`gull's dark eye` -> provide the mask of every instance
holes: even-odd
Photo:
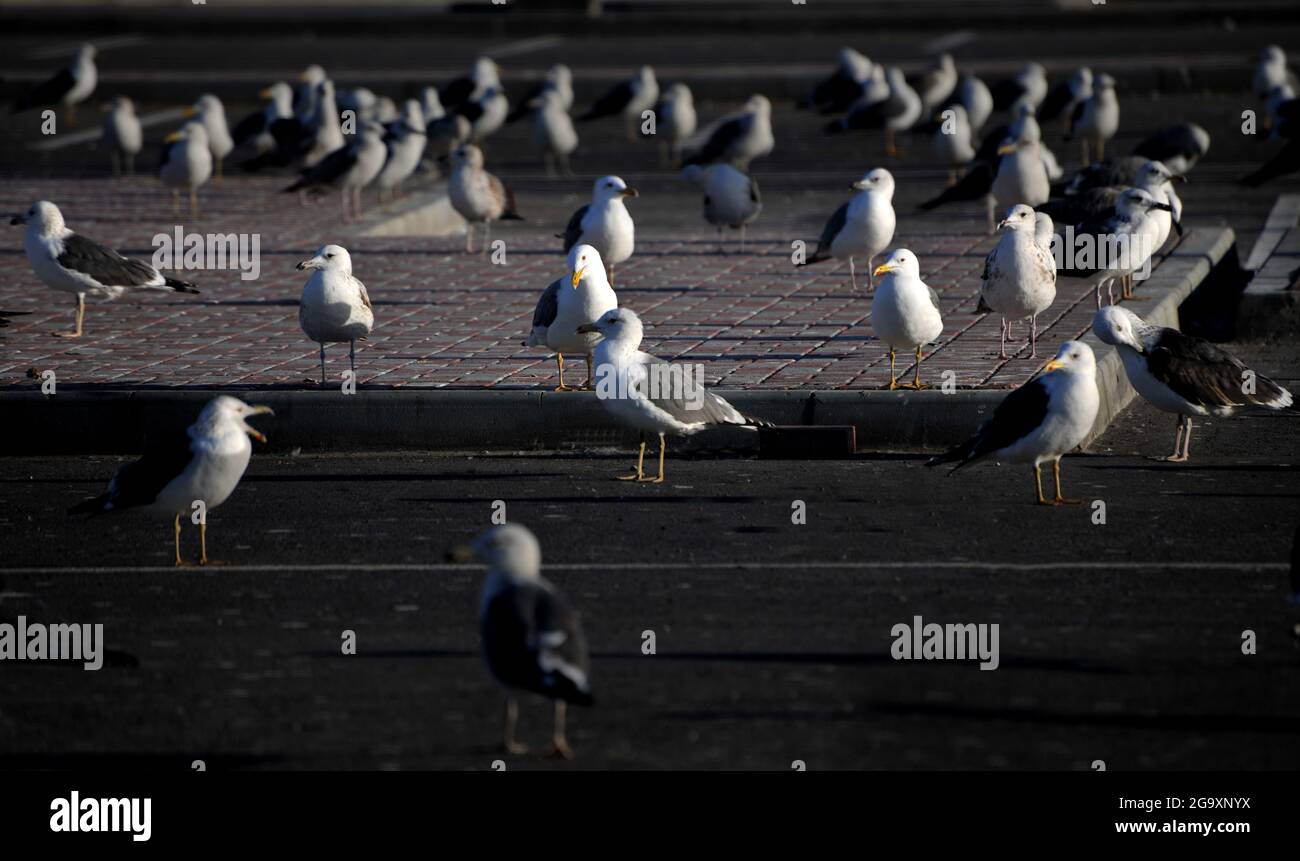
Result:
[[[334,253],[329,253],[324,256],[328,259],[329,259],[334,257]]]

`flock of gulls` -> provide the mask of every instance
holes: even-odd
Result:
[[[1178,416],[1172,462],[1188,459],[1193,416],[1226,415],[1246,407],[1291,408],[1292,393],[1264,376],[1243,388],[1244,364],[1208,341],[1148,323],[1126,307],[1137,276],[1182,224],[1182,203],[1174,189],[1210,148],[1206,130],[1184,121],[1145,139],[1128,155],[1107,154],[1121,120],[1114,78],[1083,67],[1053,85],[1037,62],[990,86],[944,55],[913,79],[846,47],[833,71],[799,106],[826,116],[826,134],[883,133],[887,152],[897,153],[901,136],[929,135],[950,182],[921,208],[984,200],[990,229],[1000,234],[984,265],[979,309],[1002,317],[999,356],[1005,360],[1015,321],[1027,322],[1029,358],[1037,357],[1037,317],[1054,303],[1057,276],[1097,278],[1095,336],[1118,349],[1130,383],[1150,403]],[[391,199],[418,173],[445,174],[450,203],[467,222],[466,251],[473,252],[474,227],[482,225],[481,251],[490,249],[492,223],[521,218],[511,187],[486,169],[485,142],[505,125],[532,116],[534,143],[548,172],[568,176],[582,123],[618,120],[630,141],[643,136],[648,111],[663,160],[704,193],[704,218],[719,230],[746,230],[763,208],[749,165],[774,149],[770,100],[757,94],[737,110],[701,127],[690,88],[680,82],[661,89],[652,67],[644,66],[581,111],[576,106],[570,69],[560,64],[512,108],[494,61],[480,57],[465,76],[399,104],[363,88],[340,92],[319,65],[304,70],[296,87],[277,81],[261,92],[266,107],[229,127],[221,100],[204,94],[186,111],[188,122],[166,137],[157,177],[197,216],[199,191],[234,154],[244,171],[296,170],[285,193],[339,192],[345,219],[361,217],[364,189]],[[617,299],[615,270],[635,254],[635,224],[626,202],[639,194],[618,176],[603,176],[557,238],[566,259],[565,272],[541,293],[525,343],[555,352],[559,391],[596,388],[601,372],[618,378],[620,396],[600,399],[615,419],[642,435],[636,470],[625,480],[663,482],[666,439],[721,425],[766,426],[708,390],[698,400],[654,390],[647,381],[683,370],[641,350],[643,321]],[[538,692],[556,701],[554,752],[570,755],[564,733],[564,703],[591,703],[586,648],[577,616],[562,595],[541,577],[539,542],[526,528],[512,524],[485,531],[470,549],[490,566],[481,606],[485,653],[492,672],[509,688]],[[895,177],[878,166],[851,183],[849,198],[831,214],[813,252],[798,265],[847,260],[852,289],[864,262],[872,328],[889,355],[891,388],[921,389],[922,350],[945,330],[936,291],[923,281],[917,255],[896,245]],[[1091,434],[1100,404],[1095,354],[1084,342],[1070,339],[1033,379],[1011,392],[975,435],[927,464],[1018,463],[1032,467],[1039,504],[1065,504],[1059,462]],[[142,509],[172,518],[178,566],[182,516],[200,498],[211,511],[232,494],[249,462],[253,439],[266,440],[247,420],[272,411],[223,395],[210,402],[187,432],[158,442],[116,474],[105,494],[74,507],[78,513]],[[26,223],[25,251],[37,278],[76,299],[75,337],[82,334],[86,295],[107,300],[134,291],[198,292],[194,286],[72,231],[56,204],[40,200],[12,223]],[[321,383],[325,385],[325,345],[347,342],[353,373],[357,346],[375,327],[374,308],[345,248],[329,243],[297,268],[310,273],[299,304],[300,329],[320,347]],[[1269,135],[1287,139],[1284,151],[1243,181],[1252,185],[1297,169],[1295,82],[1280,48],[1262,54],[1254,81]],[[95,49],[87,45],[65,69],[18,101],[15,111],[51,105],[71,111],[96,91]],[[102,135],[115,172],[131,172],[144,140],[132,101],[120,95],[109,104]],[[1066,237],[1123,237],[1135,253],[1082,266],[1057,264]],[[1081,169],[1068,174],[1045,141],[1046,128],[1079,150]],[[586,381],[576,388],[565,383],[565,355],[586,358]],[[912,381],[900,384],[894,367],[897,352],[914,356]],[[644,471],[647,440],[658,435],[658,474]],[[517,706],[507,702],[505,743],[513,751]],[[1044,496],[1041,471],[1051,465],[1055,494]],[[207,563],[206,520],[200,529],[201,564]]]

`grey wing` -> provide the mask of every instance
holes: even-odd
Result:
[[[750,198],[753,203],[757,205],[761,205],[761,199],[758,185],[755,179],[751,176],[749,179],[749,184]]]
[[[646,373],[647,399],[674,419],[685,424],[716,424],[751,425],[759,423],[742,414],[724,399],[707,390],[700,379],[693,376],[685,365],[671,363],[642,353]]]
[[[927,285],[927,289],[932,303],[936,310],[940,310],[940,304],[939,295],[935,289]]]
[[[813,257],[819,256],[824,251],[829,254],[830,247],[835,238],[845,227],[847,220],[848,203],[846,202],[835,211],[825,226],[818,242],[818,247]]]
[[[534,328],[541,327],[548,328],[555,321],[558,310],[558,300],[559,292],[563,285],[564,279],[557,279],[548,286],[540,297],[535,309],[532,324]]]
[[[582,232],[581,224],[589,210],[590,205],[588,204],[581,207],[573,213],[566,227],[564,234],[564,248],[565,254],[575,246],[580,239]]]
[[[153,267],[141,261],[125,257],[113,250],[78,234],[73,233],[63,239],[64,249],[57,259],[64,268],[90,276],[103,285],[113,287],[137,287],[161,282],[159,274]]]

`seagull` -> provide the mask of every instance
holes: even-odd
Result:
[[[448,183],[448,193],[452,206],[467,222],[466,251],[472,251],[473,223],[482,223],[484,227],[483,253],[488,254],[490,242],[490,225],[493,220],[524,220],[517,211],[513,192],[494,175],[485,170],[483,152],[474,144],[465,144],[453,152],[451,158],[453,170]]]
[[[314,257],[297,263],[296,270],[312,272],[302,291],[299,306],[299,321],[303,332],[320,346],[321,386],[325,386],[325,343],[349,342],[350,346],[350,365],[355,383],[355,341],[366,338],[372,330],[374,322],[373,308],[364,284],[352,275],[352,262],[349,252],[341,246],[331,244],[322,246]]]
[[[965,108],[972,131],[972,139],[975,132],[981,129],[993,112],[993,98],[986,84],[979,78],[973,75],[967,74],[961,77],[954,95],[956,102]]]
[[[474,143],[481,143],[503,126],[509,110],[509,104],[500,85],[493,85],[484,90],[479,96],[466,102],[460,106],[457,112],[471,123],[470,141]]]
[[[1131,298],[1131,277],[1146,266],[1157,249],[1155,244],[1161,226],[1152,215],[1153,210],[1172,211],[1172,205],[1158,202],[1147,192],[1136,188],[1129,188],[1122,192],[1115,204],[1116,216],[1102,221],[1084,223],[1073,227],[1073,248],[1068,244],[1063,250],[1063,259],[1068,263],[1059,272],[1068,277],[1091,277],[1099,273],[1103,275],[1096,285],[1096,307],[1101,308],[1101,287],[1105,282],[1113,304],[1113,283],[1119,279],[1124,298]],[[1081,265],[1069,265],[1077,254]]]
[[[998,226],[1003,233],[998,243],[986,258],[980,296],[980,310],[986,309],[1001,314],[999,359],[1008,359],[1005,348],[1009,333],[1009,319],[1029,318],[1031,358],[1036,357],[1036,317],[1052,305],[1056,295],[1056,264],[1050,248],[1053,224],[1051,217],[1022,204],[1012,207]]]
[[[506,119],[506,123],[512,123],[520,119],[538,104],[545,93],[554,93],[561,108],[567,113],[572,107],[574,100],[574,94],[572,86],[572,73],[569,67],[563,64],[555,64],[549,68],[540,82],[532,88],[509,114]]]
[[[976,155],[972,140],[972,129],[966,109],[962,104],[954,104],[945,109],[944,117],[937,127],[933,138],[935,151],[942,163],[949,167],[949,186],[954,185],[957,180],[957,169],[973,160]]]
[[[325,70],[319,64],[312,64],[305,68],[298,77],[299,84],[294,93],[292,109],[294,116],[301,120],[307,121],[319,112],[320,97],[322,93],[321,85],[329,79]]]
[[[545,170],[549,177],[557,171],[567,176],[573,175],[568,158],[578,146],[578,136],[560,94],[554,90],[544,90],[536,99],[533,139],[537,147],[542,151]]]
[[[863,85],[870,76],[874,65],[869,58],[852,48],[847,47],[840,49],[835,72],[817,84],[810,95],[798,105],[802,108],[814,108],[823,113],[840,113],[849,108],[859,97]]]
[[[206,130],[200,121],[190,121],[179,130],[164,138],[159,171],[160,180],[172,190],[173,214],[179,214],[181,188],[188,191],[190,215],[197,218],[199,214],[197,190],[211,178],[213,170],[213,161]]]
[[[1063,117],[1067,124],[1079,104],[1091,97],[1093,90],[1093,74],[1090,67],[1078,67],[1070,78],[1053,86],[1035,112],[1040,122],[1047,123]]]
[[[404,104],[404,112],[401,118],[387,127],[384,139],[386,154],[384,164],[375,180],[382,201],[385,196],[394,197],[401,193],[401,185],[416,172],[424,152],[427,138],[420,101],[409,98]]]
[[[658,483],[664,482],[665,434],[690,435],[719,424],[755,428],[771,424],[742,414],[726,401],[704,388],[687,366],[672,364],[639,350],[643,335],[643,326],[639,316],[626,307],[608,310],[594,323],[578,327],[579,333],[599,333],[602,337],[593,354],[597,370],[596,393],[603,406],[621,422],[640,432],[641,440],[636,473],[617,477],[621,480]],[[646,477],[643,469],[646,444],[645,433],[658,433],[660,445],[658,475],[653,478]]]
[[[1001,111],[1008,110],[1018,103],[1025,103],[1035,110],[1044,100],[1048,92],[1048,86],[1045,68],[1040,64],[1033,61],[1024,66],[1016,76],[995,83],[991,89],[995,109]]]
[[[473,127],[466,118],[458,114],[445,116],[429,121],[426,126],[427,148],[431,156],[441,161],[450,159],[452,153],[461,146],[469,142]]]
[[[939,56],[932,67],[919,77],[912,87],[921,100],[923,116],[929,116],[946,104],[955,91],[959,77],[952,55],[946,53]]]
[[[507,523],[485,530],[470,547],[453,550],[451,557],[464,562],[476,555],[489,567],[480,601],[479,619],[483,655],[491,675],[507,690],[503,748],[510,754],[524,754],[528,749],[514,739],[518,715],[517,691],[530,691],[554,701],[554,718],[550,756],[571,760],[574,754],[567,741],[565,731],[567,703],[590,707],[594,703],[590,682],[590,662],[580,618],[565,595],[541,575],[541,551],[535,535],[521,524]]]
[[[618,307],[617,297],[607,278],[601,256],[595,248],[586,244],[577,244],[568,253],[568,275],[552,282],[542,294],[535,309],[531,332],[524,346],[545,346],[555,351],[560,384],[554,391],[572,391],[564,382],[564,354],[582,353],[586,358],[588,374],[582,389],[592,389],[592,350],[598,338],[591,333],[579,334],[578,327],[593,323],[607,311]]]
[[[346,145],[340,123],[340,113],[336,104],[334,83],[329,80],[324,80],[318,85],[317,108],[311,120],[305,127],[308,133],[305,138],[306,148],[301,158],[300,165],[302,169],[311,169]]]
[[[108,107],[103,127],[102,140],[109,153],[111,168],[114,175],[134,174],[134,157],[142,150],[143,137],[142,126],[136,114],[133,101],[126,96],[116,96]]]
[[[465,104],[482,96],[484,92],[493,87],[500,88],[500,68],[490,57],[478,57],[467,75],[453,80],[440,89],[441,102],[448,113],[458,113]]]
[[[173,528],[176,567],[184,565],[180,550],[181,519],[200,511],[200,565],[210,564],[206,551],[206,515],[225,501],[235,489],[246,469],[252,453],[250,436],[264,443],[267,437],[247,423],[247,419],[259,415],[274,415],[270,407],[247,404],[234,397],[223,395],[208,402],[193,425],[183,433],[174,432],[148,446],[140,460],[119,467],[106,493],[72,507],[68,514],[113,512],[131,509],[174,516]]]
[[[362,189],[374,181],[383,168],[387,155],[383,140],[384,128],[376,123],[365,123],[358,140],[341,147],[311,168],[304,170],[297,181],[283,189],[281,193],[318,189],[338,188],[341,193],[343,218],[346,223],[352,216],[358,219],[362,216]]]
[[[1000,462],[1032,464],[1039,505],[1079,504],[1080,500],[1067,499],[1062,494],[1060,478],[1060,458],[1083,443],[1093,428],[1100,402],[1096,378],[1095,357],[1090,347],[1080,341],[1065,341],[1053,360],[1044,365],[1044,372],[1013,391],[998,406],[992,415],[969,440],[928,461],[927,466],[956,462],[953,472],[975,462],[988,459]],[[1041,485],[1041,464],[1052,462],[1056,496],[1050,500],[1044,497]]]
[[[67,228],[62,214],[55,204],[42,200],[33,204],[25,214],[13,216],[10,224],[27,224],[24,245],[29,262],[38,278],[53,289],[74,294],[76,298],[76,324],[73,332],[57,333],[64,338],[82,336],[86,295],[111,301],[128,292],[146,290],[195,294],[199,292],[192,283],[164,276],[152,266],[140,260],[125,257],[117,252]]]
[[[890,362],[890,382],[888,387],[890,391],[900,388],[925,389],[919,378],[919,368],[922,358],[922,346],[938,339],[944,330],[936,292],[921,280],[917,257],[908,249],[898,249],[873,273],[882,279],[877,287],[871,307],[871,323],[877,337],[887,345]],[[895,372],[895,355],[897,349],[914,349],[916,362],[913,383],[898,385]]]
[[[623,263],[632,256],[635,244],[634,224],[625,204],[625,197],[638,197],[638,191],[616,175],[597,178],[593,185],[591,203],[584,205],[573,213],[563,235],[565,254],[580,243],[592,246],[599,252],[612,282],[615,265]]]
[[[623,115],[628,141],[635,141],[643,113],[653,108],[659,96],[659,87],[653,68],[643,65],[635,76],[620,83],[600,97],[591,107],[577,118],[579,122],[585,122],[607,116]]]
[[[741,111],[724,117],[694,135],[692,139],[683,143],[682,149],[689,152],[682,166],[726,162],[740,170],[747,170],[753,160],[770,154],[775,146],[771,123],[771,103],[764,95],[753,95]]]
[[[1262,49],[1253,79],[1252,86],[1255,95],[1262,99],[1266,97],[1276,88],[1292,84],[1294,79],[1288,68],[1286,52],[1279,45],[1270,45]]]
[[[665,90],[655,110],[657,118],[656,132],[663,142],[664,162],[676,164],[680,159],[683,143],[695,133],[697,128],[697,116],[691,91],[684,83],[674,83]]]
[[[990,190],[992,194],[988,200],[988,214],[991,229],[995,206],[1010,207],[1019,204],[1035,207],[1047,202],[1050,197],[1051,183],[1043,157],[1040,144],[1032,134],[1023,134],[1017,139],[1005,141],[998,151],[1000,157]]]
[[[888,247],[893,239],[896,222],[896,217],[892,202],[896,183],[890,172],[882,167],[870,171],[850,186],[856,193],[832,215],[823,230],[814,254],[803,265],[810,265],[833,258],[848,259],[853,290],[857,290],[854,259],[858,257],[866,258],[869,287],[874,285],[872,269],[874,258]]]
[[[883,99],[864,100],[855,105],[845,117],[828,125],[825,130],[832,133],[854,129],[884,128],[887,154],[897,156],[899,152],[896,146],[896,133],[910,129],[921,119],[923,108],[921,98],[908,84],[900,68],[891,66],[884,74],[889,88],[888,96]]]
[[[97,69],[94,60],[96,49],[89,43],[82,45],[69,65],[44,82],[29,90],[15,102],[11,113],[16,114],[47,105],[53,105],[66,110],[68,125],[76,126],[75,109],[77,104],[91,96],[97,86]]]
[[[746,226],[757,218],[762,208],[758,184],[752,177],[726,163],[706,166],[691,165],[683,169],[683,178],[702,187],[704,194],[703,207],[704,217],[707,222],[717,227],[719,238],[719,253],[723,252],[723,228],[728,227],[740,230],[740,252],[744,251]]]
[[[1096,161],[1103,160],[1106,142],[1116,134],[1119,124],[1119,106],[1115,93],[1115,81],[1109,74],[1099,74],[1094,80],[1092,95],[1078,104],[1071,115],[1070,130],[1064,139],[1071,140],[1077,133],[1081,140],[1081,162],[1085,165],[1090,164],[1090,146]]]
[[[276,141],[271,131],[272,125],[279,121],[291,121],[293,117],[292,106],[293,90],[285,81],[278,81],[261,91],[258,96],[267,103],[262,109],[246,116],[237,123],[231,133],[234,144],[239,148],[250,144],[258,154],[272,151],[276,146]]]
[[[1185,174],[1210,151],[1210,133],[1193,122],[1180,122],[1152,135],[1134,147],[1134,155],[1157,161],[1162,161],[1172,172]]]
[[[1068,196],[1082,193],[1097,188],[1132,186],[1136,181],[1139,172],[1151,159],[1142,156],[1135,155],[1109,159],[1082,167],[1068,179],[1063,181],[1054,192]]]
[[[1147,161],[1138,171],[1130,186],[1093,187],[1080,193],[1052,199],[1036,208],[1041,213],[1045,213],[1058,222],[1071,225],[1103,221],[1117,215],[1116,203],[1127,187],[1139,188],[1147,192],[1159,203],[1170,204],[1170,211],[1155,209],[1150,214],[1158,227],[1153,242],[1156,250],[1163,247],[1172,227],[1182,234],[1181,217],[1182,205],[1171,183],[1185,181],[1184,175],[1173,173],[1163,162]]]
[[[1104,342],[1115,346],[1120,354],[1128,380],[1142,397],[1161,410],[1177,414],[1174,452],[1163,460],[1182,463],[1188,460],[1193,416],[1228,416],[1240,408],[1258,406],[1278,410],[1293,407],[1293,394],[1273,380],[1256,373],[1235,357],[1209,341],[1168,328],[1149,324],[1136,314],[1123,307],[1112,306],[1097,310],[1092,323],[1093,332]]]
[[[197,100],[192,109],[207,132],[208,143],[215,169],[215,181],[219,183],[222,176],[222,161],[234,148],[234,141],[228,126],[223,103],[213,94],[204,94]]]

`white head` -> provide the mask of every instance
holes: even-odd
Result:
[[[654,71],[652,67],[648,65],[643,65],[638,71],[638,79],[644,84],[651,84],[656,82],[656,79]]]
[[[763,115],[770,115],[771,108],[771,104],[767,97],[760,94],[755,94],[748,99],[745,106],[746,110],[752,113]]]
[[[1261,50],[1260,59],[1261,64],[1266,65],[1286,65],[1286,54],[1280,46],[1276,45],[1269,45]]]
[[[450,159],[454,170],[464,167],[482,169],[484,164],[484,157],[482,151],[476,146],[472,144],[463,144],[451,152]]]
[[[1033,233],[1036,225],[1036,213],[1032,207],[1022,204],[1017,204],[1008,210],[1004,219],[999,223],[998,228],[1002,230],[1016,231],[1023,230]]]
[[[571,86],[572,76],[570,68],[564,64],[553,64],[545,75],[547,80],[559,86]]]
[[[886,261],[875,270],[874,275],[878,277],[889,275],[920,279],[919,262],[914,253],[906,249],[897,249],[890,254]]]
[[[421,93],[422,107],[426,115],[426,120],[431,121],[439,118],[444,115],[445,111],[442,105],[439,94],[436,88],[431,86],[427,86],[422,89]]]
[[[1108,306],[1100,309],[1095,313],[1092,324],[1092,330],[1102,342],[1116,346],[1128,346],[1139,352],[1143,352],[1145,348],[1143,334],[1152,328],[1134,312],[1121,306]]]
[[[314,87],[322,83],[327,79],[327,75],[323,67],[317,64],[312,64],[305,68],[299,77],[300,81]]]
[[[133,101],[128,97],[122,95],[118,95],[113,98],[108,105],[108,109],[114,112],[118,112],[129,115],[134,114],[135,110]]]
[[[298,271],[321,270],[338,271],[350,275],[352,271],[352,263],[349,252],[341,246],[330,244],[322,246],[314,257],[299,262],[296,267]]]
[[[626,308],[616,308],[605,312],[595,323],[580,325],[577,330],[580,333],[599,333],[605,341],[620,342],[633,349],[640,345],[643,335],[643,324],[636,313]]]
[[[1044,366],[1044,373],[1060,373],[1090,377],[1094,377],[1096,370],[1095,357],[1091,348],[1082,342],[1070,340],[1063,343],[1055,357]]]
[[[665,98],[671,100],[685,104],[689,104],[693,103],[693,95],[691,90],[683,83],[678,82],[671,85],[665,90]]]
[[[89,43],[85,43],[80,46],[76,56],[79,62],[88,62],[93,60],[97,53],[96,47]]]
[[[224,116],[224,109],[222,104],[218,97],[211,93],[207,93],[200,96],[193,106],[194,110],[202,117],[206,118],[209,116]]]
[[[1025,79],[1040,79],[1045,80],[1046,76],[1046,71],[1044,66],[1037,62],[1030,62],[1025,65],[1021,71],[1020,76]]]
[[[607,283],[607,277],[601,254],[593,247],[586,244],[577,244],[569,252],[567,258],[571,286],[576,289],[585,278],[589,282]]]
[[[856,191],[878,193],[891,200],[895,190],[895,181],[891,173],[883,168],[875,168],[863,175],[861,179],[852,183],[850,187]]]
[[[413,130],[423,133],[425,126],[423,111],[420,101],[413,99],[407,99],[403,104],[402,120]]]
[[[950,74],[955,74],[956,69],[954,59],[950,54],[944,53],[937,58],[936,67]]]
[[[61,234],[66,228],[63,216],[56,205],[49,201],[42,200],[35,202],[25,213],[12,216],[11,225],[26,224],[30,232],[43,237]]]
[[[1121,194],[1116,203],[1117,213],[1124,216],[1131,216],[1140,212],[1144,213],[1154,209],[1172,211],[1172,207],[1168,204],[1158,203],[1147,191],[1137,188],[1128,188]]]
[[[610,175],[598,178],[593,185],[592,197],[594,202],[601,202],[624,197],[635,197],[640,195],[636,189],[628,186],[622,178]]]
[[[287,116],[292,111],[293,90],[285,81],[278,81],[261,91],[260,97],[270,101],[275,105],[279,114]]]
[[[1140,166],[1135,178],[1135,185],[1141,187],[1160,187],[1172,181],[1184,182],[1186,178],[1180,174],[1174,174],[1163,162],[1151,160]]]
[[[1050,250],[1050,247],[1054,233],[1054,222],[1049,214],[1041,212],[1035,212],[1035,227],[1034,234],[1037,241]]]
[[[215,398],[206,404],[194,426],[190,430],[190,436],[202,435],[210,436],[233,430],[245,433],[261,442],[266,443],[266,438],[261,432],[247,424],[247,419],[257,415],[274,415],[270,407],[259,405],[250,405],[232,396],[223,395]]]
[[[1077,96],[1086,94],[1091,92],[1093,84],[1093,75],[1092,70],[1088,67],[1080,67],[1072,74],[1069,85],[1072,93]]]
[[[471,71],[471,78],[480,86],[488,86],[498,84],[499,80],[500,68],[493,60],[487,57],[480,57],[475,62]]]
[[[1104,91],[1113,91],[1116,84],[1115,79],[1108,74],[1103,73],[1094,77],[1094,90],[1099,92]]]
[[[209,137],[205,126],[200,121],[190,121],[185,124],[177,131],[171,133],[163,139],[164,143],[169,144],[184,140],[199,150],[208,146]]]
[[[539,542],[530,530],[518,523],[508,523],[492,527],[479,534],[470,545],[470,549],[484,562],[491,572],[505,573],[513,579],[535,579],[540,577],[541,555]]]

